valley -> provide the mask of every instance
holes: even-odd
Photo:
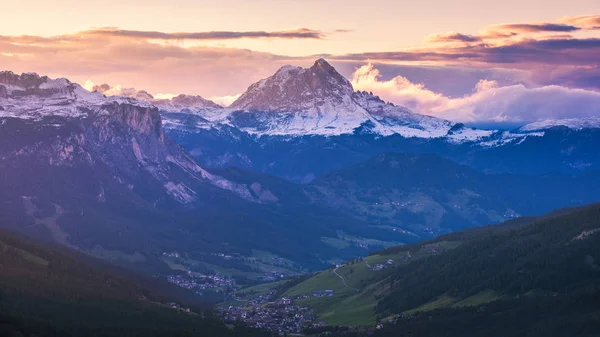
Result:
[[[393,335],[396,331],[427,330],[427,317],[436,317],[436,329],[444,330],[444,316],[469,321],[486,310],[510,322],[505,306],[521,306],[528,315],[538,303],[566,302],[569,309],[586,296],[597,296],[597,248],[600,157],[597,150],[600,128],[595,119],[534,123],[510,130],[480,129],[418,113],[385,101],[370,92],[358,91],[323,58],[307,68],[284,66],[273,75],[251,85],[232,105],[226,108],[196,95],[179,95],[168,99],[156,98],[141,89],[111,97],[110,87],[98,86],[91,92],[67,79],[53,79],[32,73],[0,72],[0,199],[1,229],[13,232],[2,239],[2,270],[16,275],[2,278],[0,313],[10,329],[28,336],[49,328],[61,332],[76,329],[56,316],[63,311],[71,319],[88,319],[81,331],[99,334],[106,319],[117,322],[106,331],[114,335],[122,328],[117,318],[132,310],[142,322],[158,317],[156,324],[130,326],[138,335],[148,331],[173,332],[180,323],[186,336],[206,326],[222,336],[283,334]],[[39,318],[33,307],[47,300],[47,306]],[[569,320],[569,314],[557,309],[547,314]],[[139,278],[159,288],[151,291],[134,281]],[[98,282],[102,297],[95,297],[93,290]],[[591,309],[582,326],[598,313]],[[50,274],[49,284],[34,281]],[[77,290],[70,298],[68,286]]]

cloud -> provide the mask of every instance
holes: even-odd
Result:
[[[354,87],[359,90],[373,91],[384,99],[412,109],[416,112],[432,115],[460,122],[509,122],[524,123],[559,118],[587,117],[600,115],[600,93],[581,89],[571,89],[554,85],[530,88],[521,84],[501,86],[496,81],[482,80],[475,86],[472,93],[458,98],[451,98],[432,91],[421,84],[413,83],[401,76],[388,80],[381,80],[381,74],[371,63],[356,70],[351,81]]]
[[[209,100],[210,100],[220,105],[225,107],[229,106],[236,100],[241,96],[241,94],[237,94],[235,95],[215,96],[209,98]]]
[[[437,34],[431,35],[426,38],[426,41],[435,43],[442,42],[480,42],[481,38],[477,36],[471,35],[462,34],[454,32],[442,34]]]
[[[90,80],[86,80],[82,86],[89,91],[94,92],[94,91],[99,92],[107,96],[114,96],[135,97],[139,90],[132,88],[125,88],[120,85],[111,86],[111,85],[104,83],[99,85]]]
[[[432,113],[438,111],[443,107],[447,105],[449,100],[448,98],[425,88],[424,84],[414,84],[404,77],[398,76],[386,81],[380,80],[382,74],[372,64],[368,64],[357,69],[351,79],[351,83],[356,90],[360,90],[373,92],[385,99],[410,108],[418,112]]]
[[[572,25],[565,24],[559,23],[536,23],[534,24],[507,24],[489,27],[487,30],[493,31],[507,32],[535,33],[546,32],[572,32],[580,30],[582,28]]]
[[[90,78],[97,83],[119,83],[125,87],[141,87],[152,92],[199,94],[204,97],[211,96],[223,96],[242,92],[253,82],[269,76],[281,66],[290,62],[291,58],[274,54],[235,48],[204,46],[185,46],[178,44],[168,44],[154,43],[145,39],[134,40],[95,35],[76,38],[68,35],[69,43],[62,38],[8,37],[0,35],[0,68],[17,72],[28,72],[33,71],[53,77],[66,77],[75,82],[83,83]]]
[[[567,24],[571,24],[580,27],[584,29],[600,29],[600,15],[589,15],[587,16],[582,16],[566,17],[561,19],[560,21]]]
[[[528,39],[513,42],[502,45],[495,45],[481,44],[431,48],[392,52],[380,52],[349,54],[333,57],[341,60],[393,62],[412,61],[444,62],[450,64],[460,64],[466,62],[476,65],[495,65],[514,64],[515,68],[528,68],[533,64],[574,65],[600,65],[600,38],[572,39],[553,39],[541,40]]]
[[[178,94],[162,93],[158,93],[152,96],[158,100],[170,100],[177,96],[178,96]]]
[[[318,57],[327,57],[339,68],[345,69],[344,75],[351,75],[355,67],[370,62],[376,64],[384,76],[389,73],[382,66],[413,66],[412,75],[404,75],[413,83],[427,83],[426,87],[450,97],[462,96],[482,78],[496,79],[501,87],[511,83],[502,80],[503,74],[498,69],[507,71],[506,77],[518,76],[518,82],[534,86],[563,85],[574,88],[600,90],[600,39],[592,37],[593,32],[581,33],[575,30],[575,37],[555,35],[573,29],[566,26],[586,28],[597,24],[598,16],[564,18],[556,23],[531,23],[495,26],[521,30],[517,32],[505,30],[484,31],[477,36],[455,32],[433,35],[427,38],[427,43],[418,48],[391,51],[315,56],[311,55],[294,57],[237,48],[216,47],[214,39],[302,39],[306,40],[331,39],[338,33],[345,33],[344,28],[325,32],[306,28],[301,29],[265,32],[195,32],[173,33],[111,28],[95,28],[76,33],[57,36],[0,36],[0,64],[2,68],[19,72],[34,71],[54,77],[67,77],[76,82],[92,79],[98,83],[120,83],[122,88],[139,87],[154,93],[177,93],[198,94],[204,97],[230,97],[245,90],[252,83],[271,75],[284,64],[308,65]],[[449,82],[442,71],[417,71],[426,66],[446,67],[457,79]],[[478,76],[461,68],[481,71]],[[489,70],[498,76],[484,74]],[[431,84],[434,80],[443,84]]]
[[[81,36],[94,36],[117,37],[144,39],[175,40],[224,40],[248,38],[254,39],[259,38],[299,39],[321,39],[326,36],[323,32],[306,28],[301,28],[293,30],[268,32],[266,31],[247,31],[243,32],[227,31],[191,32],[183,32],[169,33],[154,31],[126,30],[109,27],[101,28],[83,31],[75,34]]]

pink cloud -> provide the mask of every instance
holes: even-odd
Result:
[[[462,122],[530,122],[558,118],[584,117],[600,115],[600,92],[569,88],[553,85],[530,88],[520,84],[516,85],[499,86],[496,81],[481,80],[474,88],[472,93],[458,98],[451,98],[432,91],[421,84],[411,82],[402,76],[398,76],[388,80],[382,80],[379,71],[370,63],[357,69],[352,77],[351,82],[356,89],[361,90],[372,91],[384,99],[402,106],[407,106],[416,112],[431,115]]]

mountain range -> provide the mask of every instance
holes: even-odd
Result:
[[[290,260],[290,274],[360,255],[369,249],[420,240],[449,231],[501,221],[520,215],[539,214],[561,206],[579,205],[599,200],[594,185],[600,160],[595,145],[600,133],[593,120],[537,123],[514,131],[480,130],[433,117],[421,115],[386,102],[371,93],[354,91],[351,84],[322,58],[309,68],[285,66],[273,76],[253,84],[230,107],[224,108],[199,96],[180,95],[170,99],[156,99],[145,91],[125,90],[126,96],[107,96],[110,86],[98,86],[93,93],[66,79],[52,79],[32,73],[18,75],[11,72],[0,72],[0,165],[3,171],[0,209],[11,221],[4,226],[39,238],[53,240],[95,256],[149,270],[170,270],[162,257],[163,252],[178,251],[187,252],[191,264],[206,271],[217,267],[209,254],[230,251],[249,257],[265,252]],[[255,268],[241,263],[235,268]]]
[[[53,79],[33,73],[0,72],[0,227],[40,240],[41,244],[0,231],[0,332],[32,336],[48,330],[65,335],[116,334],[128,327],[140,334],[179,333],[184,337],[201,330],[229,337],[231,331],[211,319],[175,315],[156,303],[164,300],[111,269],[105,271],[96,258],[163,279],[175,275],[224,275],[238,283],[234,287],[250,286],[275,275],[292,281],[259,287],[274,289],[281,302],[292,298],[311,308],[329,325],[371,325],[388,322],[378,335],[433,335],[449,331],[461,335],[468,334],[447,322],[464,322],[477,327],[472,335],[484,335],[486,321],[501,335],[506,324],[520,327],[518,331],[539,335],[546,327],[589,333],[599,315],[590,299],[597,299],[597,259],[598,205],[580,206],[600,201],[600,153],[600,121],[596,118],[541,121],[512,130],[481,130],[431,116],[422,115],[384,101],[372,93],[358,91],[326,61],[320,58],[309,68],[285,66],[270,77],[251,85],[229,108],[192,94],[158,99],[143,90],[121,89],[117,96],[109,85],[98,86],[91,92],[65,78]],[[120,326],[115,315],[131,314],[150,324]],[[373,331],[346,330],[340,335],[359,336]],[[517,317],[529,315],[534,323],[528,329]],[[75,328],[67,321],[96,317]],[[306,295],[333,289],[332,297]],[[257,336],[260,332],[241,329],[240,334]],[[103,319],[115,323],[102,331]],[[569,209],[540,216],[562,206]]]
[[[482,130],[430,116],[422,115],[382,100],[371,93],[354,91],[351,84],[324,60],[318,59],[311,68],[284,66],[272,76],[251,85],[230,107],[195,111],[186,113],[162,111],[166,132],[195,156],[200,162],[209,167],[236,166],[300,182],[306,182],[331,171],[355,164],[381,153],[391,152],[434,153],[485,172],[538,173],[556,172],[573,173],[599,168],[600,160],[593,146],[600,138],[600,123],[594,118],[535,122],[514,130]]]

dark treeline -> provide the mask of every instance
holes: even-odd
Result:
[[[106,337],[151,336],[271,336],[265,332],[243,327],[227,327],[203,307],[188,306],[180,301],[183,310],[168,307],[169,297],[163,295],[160,289],[149,289],[126,277],[116,273],[114,268],[105,268],[102,263],[92,264],[92,259],[81,258],[74,251],[71,255],[64,250],[53,249],[4,232],[0,232],[0,336],[28,337],[33,336],[79,337],[100,336]],[[190,313],[184,310],[191,307]]]

